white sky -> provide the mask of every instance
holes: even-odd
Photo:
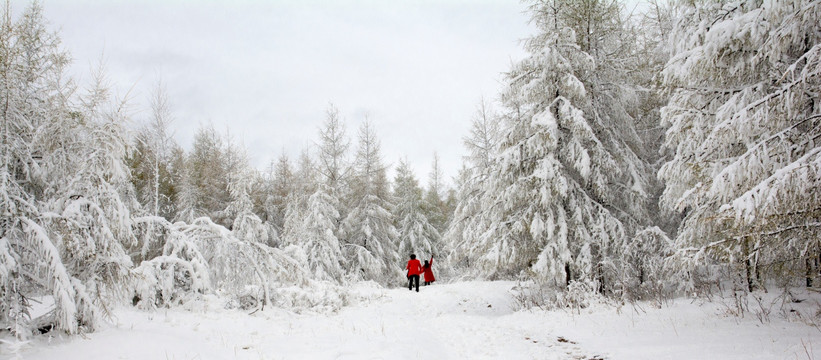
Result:
[[[165,83],[176,119],[173,125],[176,140],[188,150],[198,126],[211,122],[219,132],[229,132],[247,147],[253,165],[261,170],[284,151],[295,161],[304,147],[315,142],[329,102],[335,103],[344,117],[354,153],[357,133],[365,114],[369,114],[381,143],[385,164],[395,165],[400,157],[407,156],[422,184],[426,184],[435,150],[439,153],[442,167],[448,177],[457,175],[463,153],[462,138],[469,131],[470,119],[481,96],[494,100],[501,89],[501,74],[524,55],[520,42],[532,32],[522,3],[516,0],[499,1],[399,0],[365,1],[166,1],[42,0],[46,16],[75,60],[71,72],[87,82],[89,71],[102,57],[110,79],[121,96],[133,87],[134,119],[139,122],[148,119],[147,100],[159,77]],[[18,14],[28,1],[15,0],[12,6]]]

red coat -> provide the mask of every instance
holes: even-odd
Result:
[[[422,274],[422,267],[420,261],[417,259],[412,259],[408,261],[408,263],[405,269],[409,271],[408,272],[407,276],[418,275]]]
[[[433,258],[431,258],[427,267],[423,267],[424,279],[425,282],[434,282],[435,278],[432,271]]]

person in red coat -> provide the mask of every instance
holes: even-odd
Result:
[[[420,274],[422,273],[422,269],[420,261],[416,259],[416,254],[411,254],[408,262],[406,266],[406,270],[408,271],[407,276],[409,280],[409,290],[412,290],[415,281],[416,291],[419,292],[419,286]]]
[[[422,267],[424,276],[424,283],[426,286],[431,284],[431,283],[435,281],[435,278],[432,271],[433,256],[431,256],[430,262],[426,261]]]

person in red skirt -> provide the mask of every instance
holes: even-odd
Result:
[[[431,284],[431,283],[435,281],[435,278],[432,271],[433,257],[432,255],[430,261],[426,260],[422,268],[424,276],[424,283],[426,286]]]
[[[415,254],[411,254],[410,259],[406,265],[407,275],[409,282],[409,290],[412,290],[415,281],[416,291],[419,292],[419,287],[420,275],[422,272],[422,268],[419,260],[417,259]]]

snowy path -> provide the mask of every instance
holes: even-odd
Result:
[[[613,309],[599,309],[574,315],[567,312],[513,312],[510,282],[469,282],[425,287],[418,293],[402,289],[381,289],[358,287],[353,291],[366,298],[332,315],[299,314],[271,308],[249,316],[245,312],[221,309],[214,300],[207,309],[158,311],[153,313],[122,309],[115,325],[82,338],[37,340],[21,352],[24,359],[312,359],[693,359],[807,359],[805,352],[821,357],[821,330],[804,324],[775,320],[764,325],[754,319],[716,316],[717,305],[700,306],[686,302],[668,308],[638,312],[625,308],[619,314]]]

